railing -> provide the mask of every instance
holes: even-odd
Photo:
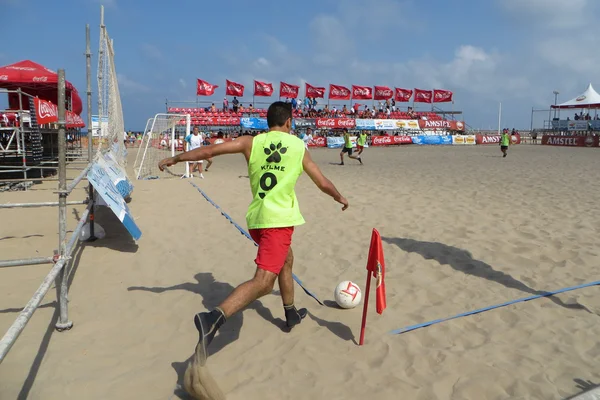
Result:
[[[92,137],[92,130],[88,128],[88,164],[75,179],[68,184],[66,175],[67,167],[66,147],[65,94],[65,69],[58,69],[58,170],[58,202],[6,204],[0,204],[0,208],[58,207],[59,243],[58,249],[53,256],[0,261],[0,267],[12,267],[53,263],[54,265],[32,297],[5,334],[0,341],[0,364],[3,361],[49,290],[53,282],[56,282],[59,313],[59,318],[54,327],[59,331],[69,330],[74,325],[68,318],[68,263],[75,248],[81,230],[88,219],[90,223],[90,241],[95,240],[93,228],[94,198],[92,185],[88,184],[88,199],[84,201],[67,202],[68,196],[79,183],[85,179],[93,160]],[[67,242],[67,207],[71,204],[88,204],[71,236]],[[88,82],[87,91],[88,127],[91,127],[91,56],[89,42],[89,24],[86,28],[87,50],[86,54]]]

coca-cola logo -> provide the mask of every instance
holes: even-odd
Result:
[[[241,92],[241,87],[240,87],[236,85],[231,84],[226,87],[231,91],[238,92],[238,93]]]
[[[200,86],[201,89],[207,91],[211,91],[213,89],[213,85],[212,85],[205,83],[201,83]]]
[[[328,127],[335,127],[336,124],[335,119],[318,119],[317,121],[317,125],[319,126]]]
[[[33,77],[33,79],[31,79],[35,82],[45,82],[49,79],[45,76],[42,76],[38,77]]]
[[[354,120],[350,119],[338,119],[338,125],[341,127],[354,127]]]
[[[6,81],[8,80],[8,76],[6,75],[0,75],[0,81]]]
[[[57,117],[57,107],[54,105],[50,103],[42,101],[39,101],[38,110],[39,118],[46,118]]]
[[[391,89],[379,89],[374,93],[379,97],[390,97],[393,95]]]
[[[367,96],[371,95],[371,91],[370,88],[355,88],[353,92],[353,95],[356,96]]]
[[[346,96],[349,94],[349,90],[336,88],[332,88],[331,93],[332,95],[337,96]]]
[[[296,89],[292,87],[285,85],[284,87],[283,85],[281,89],[282,93],[295,94],[296,94]]]
[[[392,142],[392,137],[388,136],[381,136],[377,137],[373,137],[372,141],[373,145],[391,144]]]
[[[314,137],[309,143],[309,145],[320,147],[326,146],[326,138],[324,137]]]
[[[24,67],[14,66],[10,66],[5,68],[9,69],[25,71],[35,71],[36,69],[32,67]]]

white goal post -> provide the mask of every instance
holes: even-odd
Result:
[[[173,171],[161,172],[158,168],[158,162],[165,157],[174,156],[177,148],[181,145],[185,147],[185,137],[190,134],[191,122],[191,118],[189,114],[173,114],[159,113],[147,121],[146,128],[136,158],[134,169],[136,175],[136,179],[157,179],[162,177],[185,176],[189,176],[186,165],[185,171],[181,171],[174,174]],[[184,122],[184,130],[177,130],[177,126],[181,126],[181,122]]]

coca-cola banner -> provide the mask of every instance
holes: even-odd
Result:
[[[479,134],[477,135],[476,136],[476,144],[481,145],[494,144],[499,145],[501,137],[501,135],[483,135]],[[520,144],[521,142],[521,138],[519,134],[514,134],[516,135],[511,135],[511,140],[512,144]]]
[[[327,139],[326,137],[318,136],[319,137],[314,137],[308,142],[308,146],[311,147],[327,147]]]
[[[36,111],[36,117],[37,123],[41,125],[53,123],[58,123],[58,110],[57,105],[45,100],[42,100],[36,97],[34,100],[34,104]],[[65,120],[66,128],[70,128],[85,127],[85,124],[82,118],[78,115],[71,111],[67,110],[65,112]]]
[[[441,102],[452,102],[453,100],[453,92],[446,90],[434,89],[433,94],[433,101],[434,103]]]
[[[390,88],[386,86],[375,86],[374,89],[374,100],[387,100],[392,98],[394,94],[394,91]]]
[[[341,129],[346,128],[350,129],[355,128],[356,124],[355,123],[355,119],[347,118],[316,118],[316,127],[320,129]]]
[[[453,131],[464,131],[464,122],[460,121],[438,120],[418,120],[420,128],[425,130],[434,129],[443,129]]]
[[[395,101],[398,102],[408,102],[412,96],[413,92],[411,89],[395,88]]]
[[[298,128],[316,128],[316,119],[302,118],[294,118],[293,120],[295,123],[295,127]]]
[[[340,100],[349,100],[351,97],[351,90],[343,86],[336,85],[330,84],[329,93],[329,99]]]
[[[599,141],[600,137],[596,136],[570,136],[548,135],[543,135],[542,140],[542,145],[560,146],[571,147],[599,147]]]
[[[371,136],[371,146],[384,146],[395,145],[412,144],[411,136]]]
[[[317,87],[313,86],[308,83],[306,83],[305,87],[306,97],[311,98],[324,98],[326,89],[323,87]]]
[[[209,83],[206,81],[199,79],[197,79],[197,96],[211,96],[213,95],[216,88],[218,88],[218,85],[214,85]]]
[[[254,96],[258,96],[267,97],[272,96],[273,92],[273,88],[272,83],[263,82],[255,80],[254,83]]]
[[[286,98],[297,98],[298,96],[299,90],[299,86],[290,84],[284,82],[280,82],[280,93],[279,97]]]
[[[364,100],[369,99],[373,99],[373,92],[372,88],[368,86],[364,86],[352,85],[352,98],[355,99]]]
[[[432,97],[433,95],[431,90],[424,90],[415,88],[414,91],[414,102],[431,103],[432,103]]]
[[[243,97],[244,93],[244,85],[232,81],[226,80],[226,95],[228,96],[232,96]]]

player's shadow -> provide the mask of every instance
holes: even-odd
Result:
[[[511,289],[516,289],[532,295],[543,295],[548,292],[535,290],[508,274],[496,270],[488,264],[479,260],[474,259],[469,251],[437,242],[428,242],[402,238],[392,238],[382,237],[382,241],[397,246],[404,251],[419,254],[424,258],[428,260],[434,260],[443,265],[448,265],[455,270],[473,276],[495,282]],[[559,306],[569,309],[585,310],[591,313],[586,307],[578,303],[572,304],[567,304],[555,296],[548,296],[549,299]]]
[[[167,287],[129,287],[127,291],[145,291],[159,294],[170,291],[183,290],[197,294],[202,297],[202,304],[206,310],[210,310],[219,305],[235,288],[228,283],[216,281],[211,273],[199,273],[194,276],[196,282],[189,282]],[[243,312],[232,315],[218,332],[211,344],[209,350],[209,355],[214,355],[220,351],[226,346],[238,340],[243,323]],[[285,330],[286,326],[285,321],[279,318],[275,318],[269,309],[264,306],[259,300],[251,303],[246,309],[254,310],[263,318],[280,329]],[[183,390],[183,380],[185,371],[192,355],[188,359],[182,362],[174,362],[171,364],[176,372],[178,377],[176,389],[174,395],[182,399],[192,399]],[[194,326],[190,315],[190,329],[194,329]]]
[[[600,384],[596,384],[591,381],[587,381],[582,379],[575,378],[574,381],[576,384],[576,388],[580,390],[581,391],[569,397],[564,399],[565,400],[570,400],[587,393],[595,389],[600,387]]]

